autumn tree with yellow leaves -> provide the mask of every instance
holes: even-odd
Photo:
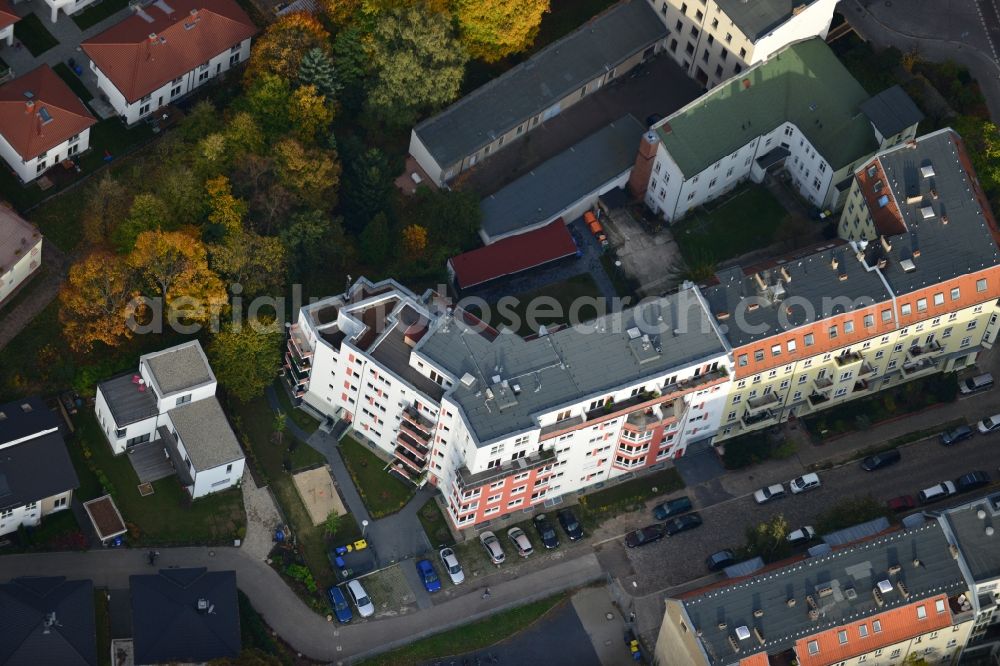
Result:
[[[459,26],[461,42],[470,56],[490,62],[494,62],[526,49],[532,45],[538,33],[542,17],[550,8],[550,0],[453,0],[453,10]]]
[[[72,350],[81,353],[90,352],[97,341],[112,348],[131,338],[133,333],[127,324],[142,314],[144,309],[135,275],[132,270],[107,250],[98,250],[89,254],[70,268],[68,277],[59,292],[60,306],[59,318],[65,337]]]

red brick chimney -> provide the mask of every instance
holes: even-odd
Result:
[[[659,143],[659,138],[653,129],[644,134],[641,140],[637,156],[628,183],[628,187],[633,196],[637,198],[643,198],[647,189]]]

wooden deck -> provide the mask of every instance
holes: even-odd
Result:
[[[175,470],[165,451],[163,441],[156,440],[131,447],[126,454],[137,474],[141,483],[152,482],[175,474]]]

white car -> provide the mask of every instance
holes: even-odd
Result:
[[[797,494],[812,490],[820,487],[821,484],[818,475],[814,473],[809,473],[796,478],[790,481],[789,484],[790,489],[793,494]]]
[[[512,527],[507,533],[508,537],[518,552],[523,557],[529,557],[533,552],[533,548],[527,536],[524,531],[517,527]]]
[[[758,490],[754,493],[754,499],[757,504],[763,504],[775,499],[777,499],[785,496],[785,490],[782,484],[774,484]]]
[[[795,545],[806,543],[815,537],[815,529],[811,526],[805,526],[789,533],[786,538],[790,544]]]
[[[480,542],[490,558],[492,563],[499,565],[505,561],[505,555],[499,542],[495,534],[490,531],[485,531],[480,536]]]
[[[464,572],[454,552],[451,548],[444,548],[439,551],[440,559],[445,569],[448,573],[453,584],[457,585],[465,581]]]
[[[359,615],[363,618],[371,617],[375,612],[375,607],[360,582],[356,580],[352,580],[347,583],[347,588],[354,604],[358,611]]]
[[[984,419],[977,424],[978,431],[983,434],[988,434],[995,431],[1000,430],[1000,414],[995,414]]]

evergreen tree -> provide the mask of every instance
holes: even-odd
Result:
[[[360,246],[362,258],[366,264],[377,270],[385,270],[384,265],[390,257],[390,230],[387,216],[383,212],[379,212],[372,219],[365,228],[360,237]]]
[[[315,47],[308,51],[302,58],[299,69],[298,78],[301,85],[312,85],[330,102],[334,101],[340,88],[335,67],[333,61],[322,49]]]
[[[393,178],[387,158],[381,151],[375,148],[370,148],[361,153],[351,161],[344,175],[344,186],[341,190],[343,201],[343,209],[348,228],[355,233],[360,232],[379,212],[386,211],[392,199]]]

